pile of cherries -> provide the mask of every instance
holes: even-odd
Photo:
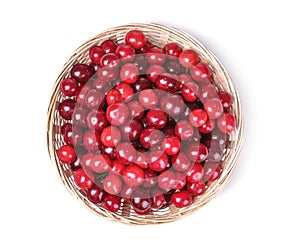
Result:
[[[184,49],[174,42],[166,44],[162,49],[147,41],[145,35],[136,29],[126,33],[125,43],[118,44],[112,40],[105,40],[99,45],[92,46],[89,51],[89,64],[77,63],[72,66],[70,73],[60,84],[63,99],[58,106],[58,112],[64,123],[60,129],[65,144],[57,150],[57,157],[73,171],[73,178],[77,187],[85,193],[88,199],[95,204],[103,204],[106,209],[112,212],[117,212],[123,204],[130,203],[133,210],[139,214],[146,214],[153,210],[166,208],[172,204],[179,208],[188,206],[195,197],[203,194],[211,182],[217,180],[223,171],[219,165],[226,149],[230,132],[235,129],[235,118],[230,111],[232,103],[231,95],[226,92],[218,90],[213,81],[209,67],[203,62],[194,50]]]

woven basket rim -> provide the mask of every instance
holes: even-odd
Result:
[[[90,210],[100,216],[127,224],[159,224],[174,221],[192,213],[210,201],[224,186],[228,181],[232,174],[236,166],[238,157],[241,149],[243,137],[243,117],[240,100],[236,89],[228,73],[220,62],[211,51],[202,45],[202,43],[192,36],[176,28],[158,24],[136,23],[118,26],[106,30],[90,39],[77,48],[66,63],[55,81],[53,90],[48,110],[47,133],[47,145],[50,158],[56,167],[60,178],[67,189],[74,196]],[[191,48],[201,52],[205,56],[203,61],[210,64],[218,69],[217,73],[225,78],[221,81],[226,81],[226,89],[231,93],[234,98],[233,111],[237,120],[237,126],[233,133],[235,138],[230,149],[234,151],[230,154],[225,163],[226,173],[223,171],[221,177],[210,185],[210,194],[203,200],[189,206],[183,209],[175,209],[175,212],[171,212],[168,217],[160,218],[153,218],[145,216],[131,217],[133,216],[122,216],[117,213],[112,213],[103,208],[88,201],[85,197],[81,195],[72,183],[67,178],[64,170],[65,166],[58,161],[54,144],[54,137],[55,139],[54,129],[57,125],[52,124],[55,117],[55,107],[57,104],[57,97],[59,93],[59,85],[61,81],[69,72],[70,68],[75,62],[80,61],[81,53],[92,45],[99,43],[100,39],[106,39],[133,29],[152,32],[164,32],[168,36],[163,36],[159,43],[165,45],[171,35],[182,39],[186,41],[186,45],[180,45],[186,48]],[[205,198],[200,196],[195,198]]]

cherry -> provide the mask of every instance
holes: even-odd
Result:
[[[57,155],[59,160],[64,163],[69,163],[67,164],[74,162],[76,158],[76,154],[74,148],[70,145],[62,145],[57,151]]]
[[[105,51],[106,55],[108,53],[114,53],[117,47],[117,44],[112,40],[106,40],[102,42],[100,46],[101,46],[101,48]]]
[[[95,65],[99,65],[100,64],[100,60],[101,58],[105,53],[105,51],[99,46],[94,46],[90,48],[89,52],[89,56],[91,60]]]
[[[232,105],[232,99],[229,93],[228,93],[224,91],[220,91],[219,93],[218,91],[218,96],[223,106],[224,111],[225,110],[229,110]]]
[[[128,200],[132,197],[131,196],[136,189],[136,187],[131,187],[125,184],[123,187],[122,191],[120,192],[120,196],[125,199]]]
[[[196,127],[200,127],[206,123],[208,117],[206,112],[204,110],[200,109],[195,109],[190,113],[189,120],[191,124],[192,125]]]
[[[133,192],[131,196],[131,204],[135,212],[139,214],[146,214],[150,212],[152,205],[152,199],[148,192],[144,190],[140,189],[138,189]]]
[[[135,120],[130,120],[132,121],[128,121],[123,125],[119,127],[121,134],[123,139],[127,141],[134,141],[138,139],[143,129],[143,127],[141,123],[139,121]]]
[[[140,49],[146,45],[146,39],[145,35],[141,32],[137,30],[131,30],[126,34],[125,39],[126,44],[130,45],[135,49]]]
[[[120,197],[119,197],[115,195],[109,195],[107,196],[106,196],[104,200],[104,204],[105,208],[111,212],[116,212],[120,209],[121,205],[121,201]]]
[[[74,175],[74,181],[77,186],[81,189],[88,189],[92,187],[94,183],[93,184],[93,180],[82,170],[84,169],[80,169],[76,171]]]
[[[119,126],[123,125],[126,121],[128,117],[129,113],[127,106],[123,103],[113,103],[107,107],[106,113],[106,117],[107,119],[112,125]]]
[[[142,119],[142,118],[144,114],[144,109],[139,101],[138,101],[132,100],[134,101],[130,101],[127,105],[128,109],[129,109],[130,117],[136,120],[138,120]]]
[[[136,51],[141,54],[145,54],[148,50],[154,47],[154,46],[151,42],[147,41],[144,47],[143,47]]]
[[[166,114],[162,111],[158,109],[150,109],[147,113],[146,117],[149,126],[157,129],[161,129],[164,128],[167,123],[167,118]]]
[[[145,128],[141,133],[139,138],[140,142],[144,148],[149,149],[159,145],[163,139],[163,137],[164,137],[162,132],[153,128]]]
[[[72,115],[75,107],[75,101],[70,99],[65,99],[67,100],[62,101],[59,105],[58,109],[60,116],[66,120],[70,120],[72,119]]]
[[[198,131],[204,134],[211,133],[213,130],[215,126],[215,124],[214,120],[210,120],[210,118],[208,118],[206,122],[201,126],[198,129],[200,130]]]
[[[236,121],[234,116],[229,112],[225,112],[217,121],[218,127],[219,128],[221,132],[228,133],[232,132],[235,129],[236,125]]]
[[[218,98],[212,98],[214,99],[207,100],[204,104],[204,108],[207,113],[208,117],[211,119],[215,119],[219,118],[222,114],[223,112],[223,106],[221,102]]]
[[[144,54],[139,54],[137,55],[136,55],[134,60],[133,63],[138,69],[140,74],[141,75],[147,74],[146,73],[146,72],[149,66],[149,64],[146,59],[146,55]]]
[[[126,83],[122,82],[116,86],[115,89],[120,93],[123,100],[128,102],[129,101],[133,98],[134,92],[133,88],[131,87],[132,86]]]
[[[132,187],[136,187],[142,184],[144,180],[144,174],[143,170],[139,167],[134,165],[130,165],[125,167],[122,173],[122,177],[124,182],[129,186]]]
[[[103,173],[109,171],[111,168],[111,161],[107,155],[101,154],[94,154],[93,159],[92,157],[91,169],[95,172],[99,173]]]
[[[154,65],[155,64],[160,65],[164,64],[165,60],[166,60],[166,56],[162,50],[158,48],[154,47],[148,50],[146,54],[147,60],[150,64]]]
[[[148,159],[148,155],[146,151],[142,149],[138,149],[136,153],[136,160],[135,158],[134,164],[138,166],[143,169],[147,169],[149,166]]]
[[[212,141],[210,145],[209,152],[208,157],[207,155],[207,160],[213,162],[217,162],[221,161],[223,154],[224,149],[223,147],[219,145],[217,141]]]
[[[194,82],[188,82],[184,84],[183,84],[181,88],[181,92],[184,99],[188,102],[192,102],[196,101],[199,97],[200,92],[200,88],[198,84]]]
[[[106,118],[105,112],[102,110],[92,110],[88,115],[86,120],[88,128],[97,132],[101,132],[108,124],[108,120]]]
[[[111,90],[109,90],[106,96],[106,101],[108,105],[110,105],[114,103],[122,103],[124,99],[123,98],[119,90],[114,89],[113,87]]]
[[[111,69],[108,67],[99,67],[97,71],[98,80],[96,81],[98,82],[97,89],[100,89],[100,86],[104,86],[107,87],[107,84],[110,82],[112,82],[117,79],[118,75],[118,73],[117,69]],[[101,83],[101,85],[98,84]]]
[[[153,89],[144,89],[146,90],[142,90],[139,94],[139,101],[143,107],[150,109],[156,107],[158,103],[158,97],[156,93]]]
[[[115,195],[117,195],[122,189],[122,182],[119,176],[115,175],[110,175],[106,176],[103,182],[103,186],[105,191],[110,194]]]
[[[110,147],[114,147],[119,144],[121,139],[121,134],[117,127],[112,126],[108,126],[102,130],[101,137],[101,141],[105,146]]]
[[[172,74],[181,74],[183,70],[183,68],[181,64],[179,62],[175,61],[167,61],[165,64],[167,71]],[[180,80],[180,78],[176,79],[179,80]]]
[[[133,61],[135,56],[135,52],[134,48],[130,45],[126,44],[122,44],[118,45],[115,51],[115,54],[124,62],[126,62]]]
[[[155,189],[151,191],[151,193],[153,196],[152,201],[153,199],[152,208],[157,209],[161,208],[165,202],[165,198],[163,192],[161,190]]]
[[[203,168],[201,164],[199,164],[195,163],[192,168],[188,171],[186,178],[187,181],[191,183],[200,182],[204,174]]]
[[[203,63],[204,62],[200,62],[196,64],[196,65],[191,68],[190,73],[192,77],[195,81],[201,82],[205,81],[210,80],[211,77],[209,68],[208,68],[207,64]]]
[[[125,165],[120,162],[119,162],[116,160],[112,160],[111,164],[111,168],[110,172],[113,174],[120,175],[122,175],[122,173],[125,167]]]
[[[198,141],[198,142],[190,144],[188,148],[187,153],[188,157],[193,161],[199,163],[205,161],[208,156],[208,150],[206,146]]]
[[[193,183],[187,183],[187,187],[186,187],[188,192],[193,196],[198,196],[204,194],[206,188],[205,187],[205,183],[200,182],[197,182]]]
[[[163,171],[158,177],[158,184],[160,188],[167,191],[168,190],[172,189],[177,183],[176,177],[175,173],[170,170],[165,170],[167,171]]]
[[[69,145],[76,145],[74,146],[81,144],[83,139],[83,131],[79,128],[75,126],[69,125],[64,131],[63,138],[64,136],[64,141]]]
[[[172,78],[173,77],[169,74],[165,73],[161,75],[159,75],[156,79],[155,84],[158,89],[166,91],[173,91],[176,86],[176,80]]]
[[[182,85],[188,83],[188,82],[192,82],[193,80],[190,75],[186,74],[180,74],[179,76],[179,80]]]
[[[121,67],[120,73],[120,77],[122,81],[126,83],[131,84],[137,81],[139,76],[139,71],[137,67],[133,64],[131,63],[127,63]]]
[[[177,117],[181,115],[183,113],[185,105],[183,101],[181,96],[167,93],[163,96],[161,97],[160,102],[160,106],[163,111],[167,114],[173,117]]]
[[[84,84],[91,78],[94,73],[94,69],[91,67],[85,64],[78,63],[73,66],[71,70],[71,77],[76,81],[82,84]]]
[[[185,187],[186,183],[186,179],[185,175],[181,174],[180,172],[176,172],[175,175],[176,179],[176,183],[174,187],[172,188],[175,190],[180,190]]]
[[[105,102],[105,96],[103,92],[99,90],[95,89],[92,89],[88,91],[85,97],[85,104],[88,108],[92,109],[96,109],[101,108],[104,106]]]
[[[181,47],[176,43],[175,42],[171,42],[167,44],[166,44],[163,49],[163,52],[168,55],[168,59],[171,60],[176,60],[176,58],[178,58],[182,51]]]
[[[178,122],[175,127],[175,132],[176,136],[180,138],[182,140],[187,140],[191,139],[194,134],[194,129],[191,123],[185,120],[182,120]]]
[[[154,171],[160,172],[167,168],[168,164],[168,158],[164,151],[160,150],[153,150],[149,153],[148,158],[149,168],[153,170]]]
[[[85,98],[87,94],[92,88],[88,85],[85,85],[79,88],[81,89],[77,92],[76,99],[77,106],[80,105],[85,105]]]
[[[189,192],[185,191],[179,191],[181,192],[176,192],[172,194],[171,199],[173,204],[178,208],[182,208],[187,206],[192,203],[192,198]]]
[[[193,50],[187,49],[182,51],[179,56],[179,61],[182,65],[183,66],[187,68],[191,68],[192,66],[197,64],[199,60],[198,54]]]
[[[180,150],[181,146],[181,142],[179,138],[176,136],[168,136],[163,140],[162,144],[162,148],[167,155],[173,155],[177,154]]]
[[[181,172],[185,172],[185,173],[190,169],[191,165],[190,161],[186,155],[184,153],[180,152],[176,155],[172,156],[171,161],[172,159],[172,165],[175,170]]]
[[[134,147],[128,142],[121,142],[116,148],[116,156],[119,161],[125,164],[128,164],[134,161],[136,157],[136,151]]]
[[[77,82],[73,79],[71,78],[67,78],[63,80],[62,81],[60,84],[60,89],[66,96],[71,97],[77,95],[77,94],[79,91],[79,86]]]
[[[103,55],[100,60],[100,66],[103,67],[108,68],[106,69],[114,70],[118,69],[119,65],[120,65],[120,61],[117,55],[113,53],[108,53]]]
[[[94,153],[89,152],[85,154],[84,154],[81,159],[81,165],[84,170],[89,171],[87,170],[92,170],[93,160],[93,159],[95,155]]]
[[[142,77],[140,77],[135,83],[131,84],[132,89],[137,93],[141,91],[147,89],[151,89],[152,87],[152,85],[148,78]]]
[[[151,188],[155,186],[156,186],[157,182],[157,178],[158,174],[155,171],[148,169],[149,170],[145,170],[144,173],[145,178],[144,179],[143,186],[147,188]]]
[[[96,204],[98,203],[102,203],[107,195],[107,193],[101,188],[95,184],[90,188],[89,187],[87,194],[87,198],[92,202]]]
[[[158,76],[166,72],[165,68],[163,66],[159,65],[150,65],[150,66],[147,70],[146,75],[147,73],[147,77],[151,82],[155,83],[156,80]]]
[[[201,85],[199,98],[202,103],[204,103],[208,100],[213,98],[217,98],[218,97],[217,94],[217,90],[215,86],[211,84],[207,84],[202,86]]]
[[[216,163],[205,163],[204,168],[204,176],[203,178],[204,182],[212,182],[216,180],[220,177],[221,173],[221,170],[218,164]]]
[[[116,158],[116,149],[113,147],[108,147],[104,145],[101,145],[100,148],[101,153],[106,155],[112,160]]]
[[[90,130],[89,130],[85,132],[83,138],[83,143],[85,147],[88,151],[95,151],[99,150],[99,149],[101,145],[100,135],[94,131]]]

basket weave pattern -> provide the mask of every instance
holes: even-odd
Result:
[[[107,30],[91,39],[77,49],[66,63],[56,80],[48,111],[48,120],[47,131],[48,149],[50,157],[57,168],[60,177],[62,181],[72,194],[82,201],[88,208],[97,214],[112,220],[118,221],[129,224],[149,224],[171,222],[193,212],[204,205],[213,198],[229,179],[236,165],[242,142],[243,128],[243,120],[240,101],[234,86],[229,76],[224,68],[211,52],[202,45],[199,41],[187,34],[177,29],[155,24],[131,24]],[[212,74],[214,82],[218,89],[226,91],[232,94],[233,99],[233,103],[231,111],[236,118],[236,129],[230,133],[229,141],[221,163],[222,173],[220,178],[209,185],[206,191],[203,195],[194,198],[193,202],[190,206],[181,209],[171,206],[164,209],[151,211],[148,215],[139,215],[135,213],[128,202],[123,201],[120,210],[116,213],[111,213],[101,206],[93,203],[88,200],[84,190],[79,190],[74,183],[72,175],[73,173],[67,165],[60,162],[57,157],[56,150],[65,143],[61,134],[61,127],[65,121],[59,116],[58,109],[59,102],[65,99],[64,95],[60,91],[60,82],[65,78],[70,76],[70,71],[73,65],[78,62],[83,63],[90,63],[89,58],[89,50],[91,46],[101,44],[101,42],[107,39],[111,39],[119,43],[124,42],[124,38],[127,32],[133,29],[137,29],[143,32],[151,43],[157,46],[162,47],[169,42],[177,42],[182,48],[195,50],[199,54],[202,61],[208,64]]]

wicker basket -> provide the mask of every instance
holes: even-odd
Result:
[[[106,218],[128,224],[153,224],[164,223],[174,221],[182,217],[195,211],[210,201],[229,179],[236,165],[238,156],[241,148],[243,129],[243,119],[240,101],[236,90],[227,72],[215,56],[198,41],[189,35],[179,30],[174,28],[156,24],[130,24],[113,28],[105,31],[96,36],[85,43],[77,49],[66,63],[56,80],[48,111],[47,137],[49,154],[57,169],[61,180],[71,193],[95,213]],[[59,115],[57,109],[60,101],[65,99],[59,88],[60,82],[69,75],[70,70],[73,64],[77,62],[85,63],[89,62],[88,51],[91,46],[98,44],[107,39],[112,39],[118,43],[123,42],[126,33],[134,28],[143,31],[149,41],[158,46],[162,46],[169,42],[174,41],[183,47],[195,50],[200,56],[202,61],[208,64],[210,69],[215,83],[220,90],[224,90],[232,94],[233,98],[233,104],[231,112],[235,115],[237,123],[236,129],[230,133],[229,143],[221,163],[222,173],[220,178],[209,185],[206,191],[203,195],[194,198],[192,204],[185,208],[180,209],[173,206],[168,207],[162,210],[153,211],[146,215],[138,215],[131,209],[130,204],[122,203],[121,208],[117,213],[111,213],[101,206],[93,203],[88,200],[84,191],[77,188],[74,184],[72,173],[68,165],[61,163],[58,159],[56,152],[57,149],[64,144],[60,131],[64,121]]]

